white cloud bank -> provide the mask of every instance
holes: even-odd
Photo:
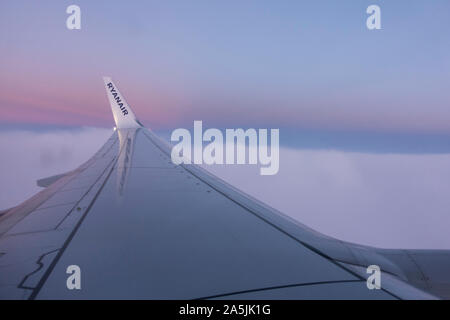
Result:
[[[36,181],[39,179],[73,170],[91,157],[106,141],[112,133],[112,129],[83,128],[78,130],[62,130],[46,132],[20,131],[0,131],[0,158],[1,162],[0,171],[0,209],[5,209],[14,206],[27,199],[42,189],[36,185]]]
[[[260,176],[256,166],[215,166],[207,168],[226,181],[258,199],[316,230],[331,236],[348,241],[388,248],[450,248],[450,155],[372,154],[368,154],[328,150],[300,150],[280,148],[280,169],[278,174],[273,176]]]
[[[370,154],[334,151],[301,150],[280,148],[280,172],[273,176],[260,176],[258,166],[227,165],[207,167],[210,171],[242,190],[314,229],[339,239],[387,248],[450,248],[450,154],[436,155]],[[16,205],[41,189],[35,186],[37,179],[74,169],[94,154],[112,133],[110,129],[85,128],[78,130],[66,130],[41,133],[21,131],[0,131],[1,164],[0,169],[0,209]]]

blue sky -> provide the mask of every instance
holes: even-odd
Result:
[[[448,32],[450,25],[450,4],[447,0],[379,1],[321,1],[62,1],[3,1],[0,5],[0,48],[2,55],[0,62],[0,109],[3,115],[0,122],[2,128],[40,128],[94,126],[111,127],[112,121],[101,80],[102,75],[112,75],[143,123],[157,130],[170,131],[179,127],[192,127],[193,120],[202,120],[208,127],[256,127],[281,128],[281,143],[293,146],[371,150],[375,152],[447,152],[450,148],[450,92],[447,88],[450,78],[450,66]],[[375,3],[381,7],[382,30],[369,31],[366,27],[366,7]],[[79,4],[82,14],[82,30],[66,29],[66,9],[69,4]]]
[[[322,1],[135,1],[129,2],[93,1],[4,1],[1,5],[0,33],[2,54],[0,84],[3,91],[0,100],[4,124],[18,123],[81,126],[85,125],[110,126],[110,119],[100,77],[106,73],[114,78],[144,123],[155,128],[168,129],[191,125],[193,120],[199,119],[220,127],[282,127],[313,130],[371,132],[396,132],[420,134],[441,133],[450,134],[450,94],[447,88],[450,72],[448,29],[450,25],[450,3],[446,1]],[[74,2],[82,9],[82,29],[69,31],[65,28],[66,7]],[[382,30],[369,31],[365,25],[367,7],[371,4],[379,4],[382,14]]]

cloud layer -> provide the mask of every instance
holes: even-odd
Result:
[[[397,248],[450,248],[450,237],[447,232],[450,221],[450,154],[437,155],[429,154],[420,155],[398,154],[371,154],[330,150],[302,150],[282,148],[280,152],[280,172],[274,176],[260,176],[257,168],[248,166],[215,166],[208,169],[233,185],[273,207],[316,230],[343,240],[382,247]]]
[[[0,171],[0,210],[14,206],[30,197],[42,189],[35,184],[38,179],[62,173],[76,168],[91,157],[102,145],[112,133],[111,129],[84,128],[75,130],[64,130],[47,132],[19,131],[0,131],[0,147],[2,151],[0,155],[1,162]]]
[[[394,154],[375,154],[326,150],[308,150],[280,148],[280,172],[274,176],[260,176],[258,166],[233,165],[223,166],[211,166],[206,168],[240,189],[316,230],[343,240],[382,247],[399,248],[450,248],[450,237],[447,229],[450,224],[450,154],[426,154],[422,155]],[[110,129],[85,128],[78,130],[65,130],[48,132],[14,131],[0,131],[1,162],[0,171],[0,210],[16,205],[41,190],[35,184],[37,179],[74,169],[93,155],[112,133]]]

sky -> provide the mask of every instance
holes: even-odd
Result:
[[[446,0],[362,1],[196,1],[19,1],[1,1],[0,8],[0,91],[1,123],[7,125],[19,123],[76,126],[111,126],[111,117],[104,95],[101,76],[108,75],[115,80],[144,124],[155,129],[170,129],[191,125],[193,120],[200,119],[214,127],[248,126],[355,132],[430,134],[450,134],[450,93],[447,89],[450,73],[448,30],[450,26],[450,3]],[[375,3],[381,7],[382,30],[367,30],[366,25],[366,7]],[[66,7],[75,3],[81,7],[81,30],[67,30],[66,25]]]
[[[446,227],[450,221],[447,201],[450,146],[450,63],[448,33],[450,26],[450,2],[446,0],[419,0],[215,1],[46,1],[0,1],[0,144],[2,165],[0,169],[0,209],[17,204],[37,192],[36,179],[73,169],[90,157],[110,134],[113,120],[103,87],[102,76],[111,76],[141,121],[167,138],[172,130],[182,127],[192,128],[194,120],[202,120],[205,127],[230,128],[280,128],[280,174],[262,179],[250,166],[209,168],[224,179],[311,227],[346,240],[387,247],[450,247]],[[382,30],[366,29],[366,8],[373,4],[380,5]],[[71,3],[81,7],[81,30],[68,30],[66,9]],[[280,191],[273,194],[273,185]]]

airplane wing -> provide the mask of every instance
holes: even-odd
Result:
[[[75,170],[39,181],[46,188],[20,205],[0,214],[0,299],[332,299],[425,299],[450,298],[450,252],[445,250],[385,250],[343,242],[316,232],[238,190],[196,165],[173,165],[170,156],[170,146],[141,124],[111,79],[105,78],[105,86],[116,126],[110,138],[94,156]],[[381,268],[381,288],[368,290],[366,268],[375,264]],[[81,288],[69,290],[68,279],[71,275],[71,266],[79,267]]]

